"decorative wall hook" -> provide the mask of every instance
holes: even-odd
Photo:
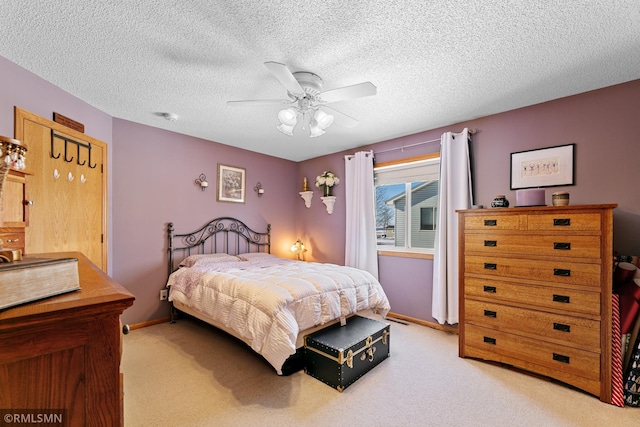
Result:
[[[57,159],[60,158],[61,154],[60,152],[56,154],[54,148],[55,148],[54,143],[54,139],[56,136],[53,130],[51,130],[51,152],[50,154],[53,159]]]
[[[86,182],[86,178],[85,178],[84,174],[81,174],[80,179],[81,183],[85,183]]]
[[[71,172],[69,172],[68,175],[68,181],[71,182],[75,179],[74,178]]]
[[[77,146],[77,164],[81,166],[85,165],[87,161],[85,160],[81,162],[80,161],[80,147],[81,147],[78,143]]]
[[[68,156],[68,144],[69,140],[67,139],[65,139],[64,150],[64,158],[65,162],[71,162],[75,159],[74,158],[72,155],[69,159]]]
[[[54,179],[58,179],[60,176],[60,174],[57,169],[54,169],[53,173]]]

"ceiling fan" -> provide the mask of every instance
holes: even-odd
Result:
[[[340,88],[322,91],[323,81],[317,74],[310,72],[298,72],[292,73],[286,65],[275,62],[265,62],[265,65],[269,70],[287,90],[289,99],[273,99],[228,101],[226,105],[233,106],[260,105],[288,105],[278,113],[279,124],[276,129],[289,136],[293,136],[293,131],[300,116],[303,130],[309,127],[310,137],[316,137],[324,134],[326,129],[334,122],[346,127],[353,127],[359,124],[357,120],[327,105],[329,103],[362,97],[376,95],[377,88],[370,81]]]

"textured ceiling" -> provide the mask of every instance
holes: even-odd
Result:
[[[531,1],[335,0],[309,2],[285,0],[253,1],[205,0],[79,1],[5,0],[0,5],[0,51],[1,55],[112,116],[287,159],[299,161],[640,78],[640,3],[636,0]],[[284,63],[293,71],[310,71],[323,77],[325,91],[370,80],[377,88],[377,95],[329,104],[360,122],[354,129],[332,125],[322,137],[311,138],[299,128],[293,138],[276,131],[278,106],[227,107],[227,100],[287,98],[285,89],[263,64],[268,61]],[[156,115],[160,112],[177,113],[179,120],[172,123]]]

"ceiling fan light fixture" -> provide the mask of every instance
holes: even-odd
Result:
[[[311,125],[310,128],[310,137],[312,138],[320,136],[324,134],[325,132],[323,129],[316,125]]]
[[[294,126],[290,126],[285,124],[281,124],[276,127],[279,131],[288,136],[293,136],[293,132]]]
[[[292,108],[282,109],[278,114],[278,119],[282,124],[292,128],[296,125],[297,121],[297,112]]]
[[[314,115],[314,118],[317,123],[318,127],[323,130],[328,128],[333,122],[334,120],[334,116],[328,114],[321,110],[317,110]]]
[[[331,107],[327,107],[333,115],[319,109],[328,103],[375,95],[378,90],[370,81],[329,90],[323,90],[323,80],[317,75],[310,72],[302,71],[293,73],[285,64],[271,61],[263,63],[278,81],[282,84],[287,91],[288,99],[268,99],[258,100],[228,101],[227,104],[231,106],[246,105],[288,105],[284,109],[280,110],[277,116],[280,123],[276,128],[285,135],[292,136],[296,125],[300,122],[302,131],[306,132],[308,127],[310,137],[317,137],[324,134],[326,129],[331,126],[336,117],[339,125],[349,128],[354,127],[359,121]]]

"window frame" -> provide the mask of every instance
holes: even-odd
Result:
[[[411,258],[433,259],[434,252],[434,248],[423,248],[407,247],[405,239],[405,247],[389,247],[377,246],[377,251],[378,255],[389,256],[395,256]],[[440,151],[431,153],[423,155],[383,162],[374,164],[374,175],[376,168],[386,167],[399,165],[426,160],[440,159]],[[411,221],[410,212],[408,212],[407,221]],[[430,230],[419,230],[422,231],[432,231]],[[434,212],[436,209],[434,206]]]

